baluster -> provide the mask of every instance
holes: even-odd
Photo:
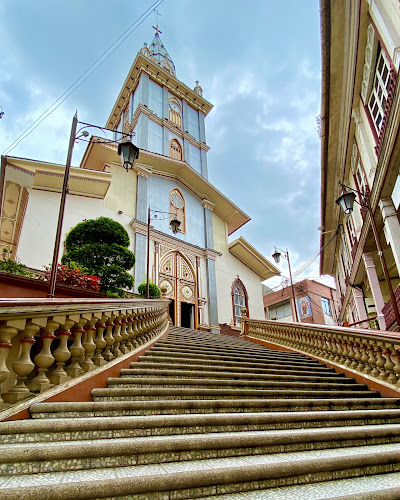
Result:
[[[350,367],[353,369],[358,370],[359,365],[362,355],[360,349],[360,343],[357,341],[355,341],[353,345],[354,353],[355,353],[353,361]]]
[[[368,363],[369,355],[367,348],[366,341],[363,339],[361,339],[360,344],[360,350],[362,354],[360,361],[360,362],[357,367],[358,371],[362,372],[363,373],[367,373],[366,371],[369,367]]]
[[[125,311],[121,320],[122,325],[121,326],[121,330],[120,334],[122,338],[120,346],[120,351],[124,354],[125,354],[130,351],[129,350],[127,343],[129,338],[129,334],[127,332],[128,321],[127,320],[128,316],[126,311]]]
[[[71,330],[73,337],[73,342],[69,349],[71,353],[71,361],[69,365],[66,370],[68,377],[75,378],[85,373],[79,363],[83,361],[85,352],[81,342],[82,336],[85,332],[83,328],[89,320],[81,315],[76,325]]]
[[[343,347],[342,342],[343,342],[341,337],[338,337],[337,340],[337,353],[335,358],[335,362],[339,364],[342,364],[343,362]]]
[[[92,317],[84,328],[84,333],[83,338],[82,345],[85,351],[85,357],[81,364],[82,369],[86,372],[92,371],[96,366],[92,359],[93,354],[96,348],[94,341],[94,335],[96,331],[94,324],[98,322],[98,318],[94,315]]]
[[[341,358],[340,364],[346,366],[346,362],[348,358],[349,352],[348,348],[347,339],[342,337],[341,340],[342,351],[341,356],[342,360]]]
[[[42,348],[39,354],[34,357],[35,364],[38,368],[38,375],[33,379],[29,385],[30,390],[33,392],[41,392],[51,387],[50,381],[46,375],[47,370],[53,363],[55,359],[51,352],[51,345],[55,337],[54,332],[59,326],[59,323],[52,318],[48,318],[46,326],[42,332],[41,336],[42,342]],[[65,319],[60,321],[64,323]]]
[[[138,341],[139,330],[138,328],[139,318],[139,314],[138,310],[136,310],[134,311],[132,327],[134,334],[132,338],[133,345],[136,347],[137,347],[140,345]]]
[[[346,341],[347,349],[348,354],[345,362],[345,366],[349,367],[351,366],[355,356],[354,348],[354,344],[352,340],[353,339],[350,339]]]
[[[393,372],[394,364],[391,359],[390,344],[384,343],[382,349],[382,355],[385,362],[383,366],[380,378],[385,381],[389,383],[394,384],[397,382],[397,378]]]
[[[116,315],[112,314],[106,324],[106,334],[104,338],[106,342],[106,346],[105,350],[103,354],[104,359],[107,361],[114,359],[114,356],[111,351],[111,347],[112,347],[115,341],[112,332],[114,326],[113,319],[114,321]]]
[[[382,380],[386,380],[387,376],[385,372],[384,367],[386,360],[383,358],[382,353],[383,352],[381,347],[383,343],[379,342],[375,347],[374,351],[376,360],[376,368],[377,374],[371,372],[371,375],[376,376]]]
[[[366,351],[367,349],[368,359],[367,364],[365,368],[364,373],[370,374],[373,370],[375,367],[376,360],[374,356],[374,349],[372,343],[367,341],[367,346]]]
[[[64,382],[70,378],[64,370],[64,366],[67,360],[71,357],[71,353],[68,349],[67,344],[68,340],[71,335],[70,329],[76,322],[79,318],[72,318],[68,317],[65,321],[65,323],[61,326],[61,330],[58,331],[57,336],[60,341],[58,348],[52,353],[56,361],[56,367],[49,378],[51,383],[55,385],[58,385]]]
[[[12,347],[11,341],[13,337],[17,335],[19,330],[23,330],[25,328],[26,320],[12,320],[6,322],[0,326],[0,386],[6,381],[11,373],[7,366],[7,360],[9,355],[9,351]],[[0,396],[0,402],[4,401]]]
[[[119,313],[117,318],[114,321],[114,325],[113,336],[115,341],[113,346],[113,350],[112,351],[115,358],[116,358],[122,355],[122,353],[120,349],[119,348],[122,338],[120,334],[121,327],[122,325],[121,321],[122,315],[123,314]]]
[[[133,321],[133,311],[130,311],[127,320],[128,325],[127,326],[127,331],[128,337],[127,346],[129,350],[133,350],[134,349],[134,345],[133,338],[134,340]]]
[[[93,361],[96,366],[102,366],[108,363],[107,362],[102,355],[102,351],[107,344],[106,340],[104,338],[104,331],[106,327],[105,321],[106,322],[108,318],[104,313],[99,321],[96,325],[97,333],[95,339],[94,337],[94,341],[96,348],[95,353],[93,357]]]
[[[390,344],[386,344],[388,345],[388,354],[386,359],[387,365],[387,370],[389,371],[389,375],[386,381],[394,385],[398,384],[400,380],[400,357],[399,352],[394,345]],[[386,363],[385,366],[386,368]]]

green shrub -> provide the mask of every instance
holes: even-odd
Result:
[[[149,284],[149,298],[154,299],[160,298],[161,296],[161,291],[159,287],[155,284],[151,282]],[[141,296],[146,297],[146,282],[142,282],[138,287],[138,291]]]
[[[123,294],[122,288],[132,289],[133,285],[133,278],[127,271],[131,269],[135,262],[135,256],[128,248],[130,243],[129,236],[125,228],[120,224],[112,219],[105,217],[100,217],[79,223],[71,230],[66,239],[66,248],[67,252],[62,258],[62,263],[69,267],[78,266],[90,274],[99,277],[101,281],[100,290],[105,292],[116,293],[120,298]]]
[[[4,272],[16,275],[24,276],[28,277],[32,277],[35,275],[29,271],[27,267],[23,264],[16,260],[11,259],[9,255],[10,255],[11,251],[4,247],[2,253],[2,257],[0,260],[0,272]]]

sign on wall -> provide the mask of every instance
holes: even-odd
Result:
[[[298,309],[300,313],[300,318],[305,318],[311,316],[312,314],[311,304],[310,299],[307,295],[303,297],[297,299],[298,305]]]

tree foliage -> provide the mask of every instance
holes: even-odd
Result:
[[[105,217],[87,220],[77,224],[70,232],[66,239],[66,248],[67,252],[62,258],[62,263],[71,268],[76,264],[87,272],[100,278],[101,282],[100,290],[122,295],[122,288],[133,288],[133,278],[127,271],[131,269],[135,262],[135,255],[128,249],[130,242],[129,235],[124,227],[112,219]]]

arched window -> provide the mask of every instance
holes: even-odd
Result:
[[[244,315],[241,308],[245,307],[248,315],[248,297],[247,292],[241,280],[237,277],[232,285],[232,296],[233,318],[233,324],[238,325],[241,317]]]
[[[174,139],[173,138],[170,142],[170,157],[182,161],[183,159],[183,153],[182,148],[178,140]]]
[[[181,223],[179,227],[179,233],[186,233],[186,228],[185,205],[185,201],[183,196],[178,189],[173,189],[170,193],[170,199],[169,212],[175,215],[170,215],[170,221],[174,219],[176,213],[176,217]]]
[[[182,130],[182,112],[181,107],[179,103],[176,99],[172,98],[170,99],[169,100],[169,121],[178,128]]]

